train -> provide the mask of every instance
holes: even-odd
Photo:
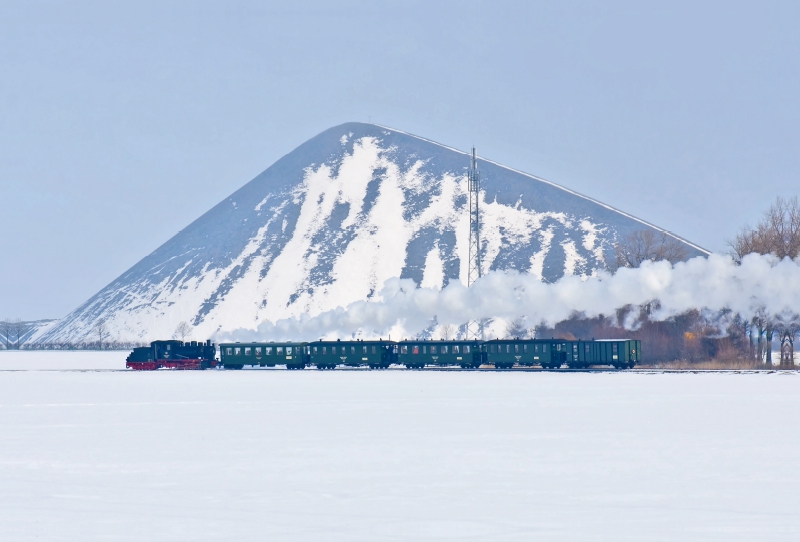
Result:
[[[322,340],[310,342],[273,342],[219,343],[219,362],[215,356],[217,346],[210,342],[153,341],[150,347],[135,348],[126,361],[126,367],[139,370],[172,369],[204,369],[218,367],[235,370],[249,366],[268,367],[283,366],[291,370],[315,367],[320,370],[331,370],[339,366],[387,369],[392,365],[415,369],[430,367],[459,367],[463,369],[476,369],[484,365],[492,365],[496,369],[510,369],[514,367],[540,367],[544,369],[558,369],[565,366],[574,369],[584,369],[594,365],[610,365],[618,369],[632,369],[641,359],[641,341],[631,339],[608,340],[567,340],[551,339],[438,340]]]

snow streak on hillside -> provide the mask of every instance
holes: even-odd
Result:
[[[244,328],[255,329],[260,323],[304,315],[313,316],[360,300],[379,301],[384,282],[392,278],[410,278],[423,287],[441,289],[453,281],[466,282],[468,239],[466,157],[458,152],[408,135],[370,125],[350,123],[327,131],[295,150],[166,243],[39,338],[40,342],[85,338],[98,318],[105,318],[113,340],[143,340],[170,337],[178,323],[185,320],[196,327],[195,338],[206,338],[217,332]],[[485,271],[512,268],[549,282],[565,275],[588,276],[603,268],[616,235],[648,226],[608,207],[495,164],[480,162],[483,176],[482,209]]]

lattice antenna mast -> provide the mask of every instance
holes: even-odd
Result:
[[[481,228],[479,202],[480,194],[480,176],[477,164],[476,149],[472,147],[471,162],[468,175],[470,226],[469,249],[469,258],[467,282],[469,287],[482,276],[481,253]],[[478,336],[484,341],[484,327],[482,321],[468,323],[467,335]]]

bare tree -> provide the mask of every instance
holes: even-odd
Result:
[[[766,212],[755,228],[745,226],[734,240],[728,242],[738,260],[751,253],[766,254],[773,254],[782,259],[788,257],[793,259],[800,255],[800,203],[796,196],[790,199],[786,199],[779,196]]]
[[[442,339],[448,340],[454,337],[456,329],[453,325],[449,324],[444,324],[439,327],[439,334]]]
[[[644,229],[632,232],[615,245],[616,268],[626,267],[631,268],[639,267],[646,260],[658,261],[664,260],[674,263],[685,260],[687,256],[687,251],[683,243],[666,233],[650,229]]]
[[[103,350],[103,345],[110,335],[108,329],[106,321],[104,318],[101,318],[95,322],[94,327],[94,331],[98,339],[99,349]]]
[[[178,325],[173,335],[173,337],[185,342],[186,338],[188,337],[190,338],[193,330],[191,325],[184,321],[181,321]]]
[[[507,324],[505,332],[506,338],[514,339],[517,338],[525,338],[528,333],[528,328],[526,327],[525,316],[519,317],[512,321]]]

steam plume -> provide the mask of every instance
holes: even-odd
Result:
[[[543,283],[531,275],[514,272],[490,272],[469,288],[456,281],[441,290],[418,288],[412,280],[395,278],[387,280],[376,301],[361,301],[317,315],[262,323],[254,330],[242,329],[218,335],[219,340],[312,340],[322,337],[388,337],[410,337],[430,326],[433,319],[440,324],[460,325],[470,320],[489,318],[513,319],[524,315],[531,322],[552,325],[577,313],[590,317],[613,314],[615,310],[626,306],[658,301],[658,306],[651,319],[664,319],[693,309],[730,310],[748,319],[761,311],[791,319],[800,309],[800,263],[787,259],[780,261],[773,256],[748,255],[738,264],[729,256],[713,254],[707,258],[698,257],[672,265],[666,261],[646,262],[637,269],[622,268],[613,274],[601,270],[591,277],[566,276],[554,283]]]

